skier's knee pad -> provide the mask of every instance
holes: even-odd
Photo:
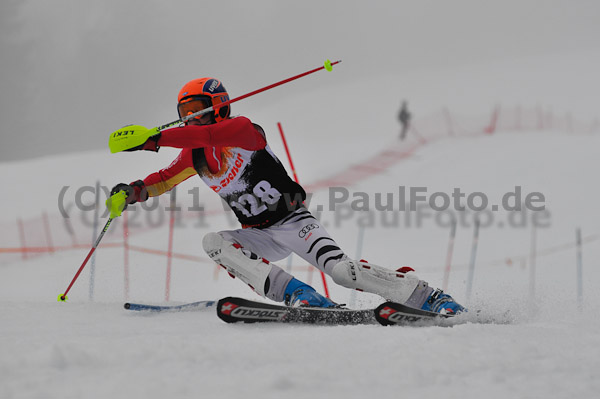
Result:
[[[388,300],[400,303],[405,303],[411,296],[419,284],[419,279],[415,275],[389,269],[361,261],[347,259],[334,265],[331,272],[331,276],[336,283],[345,287],[379,295]]]
[[[225,268],[232,276],[237,277],[252,288],[255,292],[264,297],[269,290],[269,273],[271,272],[272,266],[269,262],[251,253],[245,254],[240,246],[224,239],[219,233],[209,233],[204,236],[202,244],[205,251],[211,259]]]

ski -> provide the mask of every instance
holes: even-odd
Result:
[[[233,297],[226,297],[217,302],[217,316],[227,323],[245,322],[243,323],[270,322],[333,325],[374,324],[378,323],[385,326],[393,325],[432,326],[449,326],[453,324],[448,321],[454,317],[413,308],[394,302],[384,302],[376,308],[358,310],[342,308],[324,308],[292,307],[272,304]]]
[[[374,309],[357,310],[341,308],[320,308],[294,307],[284,306],[255,301],[234,297],[227,297],[218,301],[217,308],[217,314],[219,318],[228,323],[242,322],[246,323],[265,322],[295,323],[327,325],[376,324],[374,313]]]
[[[394,325],[434,326],[451,325],[448,320],[455,316],[436,313],[414,308],[398,303],[388,301],[381,304],[375,310],[375,318],[380,324],[385,326]]]
[[[215,306],[216,302],[214,301],[200,301],[196,302],[177,305],[151,305],[147,304],[127,303],[124,304],[124,308],[128,310],[138,311],[161,312],[175,312],[195,310],[199,310],[209,308]]]

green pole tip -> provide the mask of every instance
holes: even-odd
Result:
[[[69,299],[68,298],[65,294],[59,294],[58,298],[57,299],[58,302],[64,302]]]
[[[324,64],[324,68],[328,71],[332,71],[332,67],[331,62],[329,59],[327,59]]]

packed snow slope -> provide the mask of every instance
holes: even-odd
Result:
[[[397,204],[399,188],[425,187],[428,196],[436,192],[451,194],[456,187],[468,196],[475,191],[486,194],[491,204],[501,204],[501,196],[520,186],[524,197],[533,191],[543,194],[546,211],[535,233],[537,250],[560,249],[535,258],[535,293],[530,292],[531,213],[515,216],[501,210],[493,213],[491,222],[482,219],[471,300],[465,294],[473,231],[473,212],[454,213],[459,217],[448,289],[459,301],[510,324],[468,324],[447,328],[387,328],[376,326],[227,325],[210,311],[163,314],[138,314],[124,310],[124,257],[122,243],[122,223],[119,219],[100,245],[95,261],[94,300],[90,301],[90,264],[76,282],[65,304],[54,299],[64,291],[90,247],[37,256],[5,258],[0,267],[0,394],[1,398],[212,397],[323,397],[408,396],[457,398],[556,397],[594,396],[600,388],[596,375],[600,365],[600,320],[593,308],[600,283],[597,261],[600,247],[591,237],[583,248],[583,312],[577,310],[575,227],[581,227],[585,238],[598,233],[596,199],[600,192],[591,172],[600,168],[597,152],[600,137],[549,131],[498,132],[493,135],[438,138],[415,150],[411,156],[369,177],[344,185],[350,199],[329,212],[333,194],[328,188],[314,191],[309,208],[319,213],[328,230],[347,253],[392,268],[409,265],[434,286],[442,286],[449,238],[449,213],[425,209],[418,212],[376,211],[375,198],[392,194]],[[64,186],[69,186],[62,200],[67,206],[77,242],[89,244],[94,234],[84,220],[92,221],[93,210],[75,207],[77,188],[99,182],[109,187],[118,182],[134,180],[167,165],[178,152],[164,148],[157,154],[95,152],[0,165],[6,186],[23,195],[5,198],[12,215],[3,214],[3,246],[19,246],[14,217],[35,218],[46,208],[57,245],[70,242],[56,202]],[[258,299],[243,283],[218,273],[201,251],[201,238],[206,232],[236,227],[215,196],[197,177],[179,186],[177,200],[184,214],[174,233],[174,252],[199,257],[195,260],[173,259],[170,303],[178,303],[236,295]],[[300,180],[308,185],[361,162],[380,151],[401,148],[395,131],[365,133],[330,130],[325,138],[296,123],[286,125]],[[166,258],[149,253],[129,251],[129,301],[164,303]],[[132,225],[128,245],[166,251],[169,238],[164,198],[156,211],[127,210]],[[332,299],[363,308],[380,302],[376,296],[358,293],[356,297],[329,280]],[[308,274],[303,263],[295,258],[278,262],[323,292],[317,274]],[[275,125],[263,122],[272,146],[287,166]],[[353,199],[369,197],[368,210],[349,210]],[[31,244],[44,245],[34,225],[25,237]],[[193,208],[198,201],[209,214],[203,220]],[[32,192],[31,175],[43,171]],[[82,194],[85,205],[93,201],[93,193]]]
[[[536,1],[370,2],[335,1],[173,2],[123,1],[3,1],[0,16],[0,90],[2,205],[0,216],[0,398],[368,398],[596,398],[600,389],[600,320],[595,310],[600,286],[597,157],[600,137],[576,122],[592,122],[598,115],[600,54],[598,44],[598,5],[593,2]],[[509,324],[463,324],[449,328],[387,328],[376,326],[227,325],[210,311],[169,314],[137,314],[123,309],[123,301],[165,303],[169,228],[168,195],[156,203],[128,208],[129,236],[124,240],[123,217],[116,220],[69,294],[68,303],[57,302],[84,259],[107,216],[93,230],[95,183],[108,190],[116,183],[137,180],[171,163],[178,151],[110,154],[105,145],[109,133],[127,124],[160,125],[176,118],[175,101],[179,88],[190,79],[212,75],[222,80],[233,98],[317,66],[327,58],[344,60],[330,73],[320,72],[236,103],[231,109],[264,127],[272,148],[288,166],[275,124],[282,122],[301,183],[313,193],[309,206],[348,255],[391,268],[410,266],[433,286],[441,286],[470,308]],[[259,299],[253,292],[215,267],[200,248],[205,233],[238,227],[217,196],[194,176],[177,188],[178,221],[175,226],[169,304],[235,295]],[[484,194],[490,202],[482,213],[476,257],[472,256],[475,211],[435,211],[425,206],[411,212],[399,211],[402,188],[442,201],[458,188],[476,207]],[[382,300],[372,295],[349,292],[328,280],[332,299],[364,309]],[[320,277],[296,256],[276,262],[323,293]],[[502,196],[521,190],[521,203],[531,194],[546,208],[540,212],[502,210]],[[399,144],[398,107],[406,99],[418,128]],[[498,130],[492,135],[481,134],[497,104],[501,106]],[[448,256],[452,216],[458,220],[452,255]],[[50,245],[54,253],[9,252],[24,245],[43,251]],[[578,259],[575,243],[577,227],[581,229],[584,247]],[[573,124],[539,124],[541,113],[546,122],[562,116]],[[468,296],[469,266],[473,258],[472,293]],[[337,205],[330,202],[345,192],[349,197]],[[445,279],[446,262],[450,257],[451,271]],[[578,279],[577,260],[584,267]]]

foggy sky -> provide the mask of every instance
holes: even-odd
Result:
[[[532,1],[528,0],[486,1],[347,1],[284,1],[112,0],[100,1],[78,0],[3,0],[0,6],[0,109],[1,132],[0,162],[66,152],[106,148],[109,133],[130,123],[154,126],[177,119],[175,107],[177,92],[186,81],[205,75],[221,78],[233,97],[318,66],[327,58],[344,60],[335,81],[348,84],[388,73],[403,75],[421,69],[429,69],[439,76],[455,66],[500,62],[524,56],[545,55],[563,57],[574,51],[598,55],[600,50],[600,3],[593,1]],[[249,100],[248,107],[311,89],[311,81],[275,92],[266,97]],[[600,114],[588,96],[581,96],[581,103],[571,100],[569,104],[589,118]],[[566,71],[547,83],[566,82],[575,71]],[[431,90],[434,103],[435,88],[424,86],[424,90]]]

